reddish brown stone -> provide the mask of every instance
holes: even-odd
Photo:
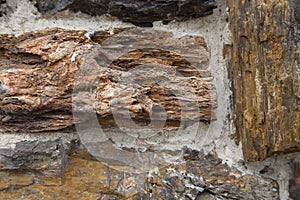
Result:
[[[200,120],[208,122],[214,118],[212,110],[216,107],[216,91],[208,68],[209,54],[204,40],[199,37],[187,37],[176,39],[170,33],[137,29],[117,30],[113,37],[106,31],[97,32],[88,39],[83,31],[74,31],[58,29],[51,29],[22,35],[18,37],[11,35],[2,35],[0,42],[0,116],[2,129],[13,131],[29,131],[33,132],[64,129],[73,125],[72,105],[76,99],[84,103],[77,102],[81,111],[91,106],[100,117],[110,115],[115,112],[122,114],[123,110],[129,110],[136,120],[149,121],[149,113],[156,109],[160,110],[163,106],[167,113],[167,120],[180,122],[181,121]],[[109,63],[102,63],[106,58],[100,55],[100,46],[95,43],[101,43],[101,47],[110,55],[114,55],[123,50],[128,49],[128,45],[134,46],[131,51],[124,52]],[[85,90],[88,86],[92,89],[92,103],[86,98],[91,90]],[[117,106],[113,106],[115,99],[124,99]],[[71,96],[75,87],[76,91],[73,95],[73,102]]]

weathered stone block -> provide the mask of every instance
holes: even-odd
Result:
[[[66,9],[70,9],[76,11],[80,11],[92,15],[98,15],[109,14],[118,18],[126,22],[131,22],[137,25],[144,26],[152,26],[152,22],[161,20],[165,21],[178,20],[185,20],[193,18],[201,17],[212,14],[215,7],[216,9],[216,4],[214,0],[203,0],[199,1],[189,0],[151,1],[135,0],[129,0],[131,1],[123,0],[114,1],[108,0],[62,0],[64,1],[58,0],[53,1],[49,0],[37,0],[36,6],[40,12],[45,13],[54,13],[58,11]]]
[[[52,141],[24,141],[16,143],[15,148],[11,149],[0,149],[0,161],[1,169],[4,170],[29,171],[38,172],[47,175],[58,175],[62,176],[67,163],[67,155],[68,153],[63,146],[61,139],[57,139]]]
[[[201,152],[189,149],[186,149],[183,154],[186,159],[182,164],[173,164],[160,170],[160,174],[152,174],[152,177],[148,179],[148,190],[152,191],[152,197],[166,199],[172,199],[188,197],[191,199],[202,199],[206,198],[217,199],[272,199],[279,199],[279,191],[278,184],[273,180],[264,178],[254,175],[244,175],[238,170],[233,167],[230,167],[223,163],[214,155],[205,155]],[[190,159],[192,156],[194,159]]]
[[[166,119],[174,122],[199,120],[208,122],[214,119],[213,109],[216,108],[216,91],[208,68],[209,60],[209,53],[203,38],[197,37],[186,37],[174,39],[171,33],[156,31],[148,31],[137,29],[130,29],[114,36],[104,31],[95,33],[90,39],[86,37],[84,31],[74,31],[58,29],[52,29],[38,32],[25,34],[18,37],[11,35],[2,35],[0,42],[0,109],[1,129],[13,131],[25,131],[34,132],[50,130],[57,130],[70,127],[74,124],[72,112],[72,104],[76,104],[74,108],[84,112],[86,108],[92,107],[99,117],[102,117],[129,110],[133,118],[138,120],[149,121],[149,113],[163,105],[166,112]],[[105,64],[105,60],[109,59],[106,54],[116,58]],[[120,101],[115,107],[116,100]],[[105,55],[100,52],[106,50]],[[121,53],[125,49],[130,51]],[[86,98],[90,95],[92,100]],[[117,34],[122,30],[116,30]],[[101,46],[96,43],[100,42]]]
[[[242,142],[245,161],[255,161],[264,159],[278,153],[287,153],[300,150],[300,98],[299,31],[298,27],[299,9],[298,3],[293,3],[290,1],[262,1],[258,0],[254,1],[239,1],[231,0],[227,2],[230,9],[230,20],[233,37],[233,51],[229,60],[232,60],[230,68],[231,79],[233,84],[233,105],[236,116],[237,140]]]

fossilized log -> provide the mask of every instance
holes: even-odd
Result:
[[[200,0],[202,1],[188,0],[155,1],[133,0],[128,1],[120,0],[112,0],[96,0],[98,1],[90,0],[65,0],[61,1],[55,0],[37,0],[36,6],[40,12],[45,13],[54,13],[61,10],[68,9],[76,11],[80,11],[92,15],[98,15],[109,14],[117,17],[122,20],[126,22],[131,22],[137,25],[146,26],[151,26],[152,22],[161,20],[165,21],[178,20],[183,20],[200,17],[212,14],[215,7],[216,9],[216,4],[214,0]]]
[[[230,9],[230,16],[231,28],[233,35],[233,52],[228,60],[232,60],[231,77],[233,84],[234,99],[233,100],[234,107],[237,118],[236,123],[238,140],[242,142],[243,146],[244,157],[246,161],[253,161],[262,160],[277,153],[286,153],[294,151],[300,151],[300,99],[299,36],[299,3],[296,1],[237,1],[231,0],[227,2]]]
[[[0,43],[0,107],[1,129],[16,131],[41,131],[62,129],[73,125],[72,106],[72,95],[80,99],[84,104],[77,102],[82,112],[87,107],[92,106],[95,112],[101,117],[128,110],[134,119],[141,120],[149,120],[149,114],[157,108],[159,111],[163,107],[166,112],[166,119],[171,121],[194,120],[210,121],[213,117],[213,110],[216,106],[216,91],[208,69],[209,59],[209,53],[203,38],[197,37],[186,37],[175,40],[170,33],[156,31],[135,29],[114,31],[120,34],[112,35],[104,31],[96,32],[90,39],[86,37],[84,31],[71,31],[59,29],[52,29],[38,32],[25,34],[18,37],[11,35],[2,35]],[[85,96],[91,91],[93,102],[87,102]],[[116,56],[110,63],[103,63],[110,56]],[[115,99],[121,100],[116,107]],[[104,49],[107,54],[99,55]],[[82,91],[80,89],[90,87],[88,90]],[[73,93],[75,85],[78,89]]]

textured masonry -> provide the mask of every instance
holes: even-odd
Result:
[[[194,1],[190,0],[147,1],[141,0],[122,1],[98,0],[33,0],[7,1],[0,1],[0,19],[7,34],[0,34],[0,131],[8,142],[4,148],[0,141],[0,199],[7,199],[171,199],[279,199],[279,191],[282,198],[299,199],[300,174],[299,155],[288,153],[300,151],[299,120],[299,36],[300,8],[296,0],[282,1],[277,0],[227,1],[229,18],[221,18],[215,13],[225,13],[225,2],[209,0]],[[218,82],[222,67],[215,70],[213,58],[226,61],[232,91],[231,102],[233,113],[228,109],[227,117],[222,127],[223,134],[213,142],[215,149],[208,154],[185,146],[179,142],[182,148],[176,152],[166,149],[161,154],[180,155],[177,161],[145,174],[128,173],[121,166],[107,166],[90,155],[78,138],[74,125],[85,121],[74,121],[72,113],[72,103],[77,103],[75,109],[86,112],[92,107],[101,126],[107,129],[113,144],[117,125],[112,117],[113,112],[124,118],[128,117],[124,111],[129,110],[135,123],[142,125],[149,124],[151,111],[161,110],[160,104],[165,108],[167,122],[163,128],[164,133],[154,139],[164,136],[166,141],[184,121],[184,132],[175,132],[179,135],[188,133],[194,122],[201,121],[203,128],[215,123],[220,102],[217,102],[218,83],[228,85],[226,76],[224,83]],[[78,19],[99,20],[105,23],[121,23],[123,28],[88,27],[88,29],[69,25],[70,19],[63,19],[67,28],[56,28],[40,30],[18,35],[29,29],[19,30],[26,22],[26,15],[36,18],[32,22],[54,23],[69,15]],[[214,43],[209,37],[201,25],[210,22],[217,26],[222,20],[230,26],[233,44],[225,46],[221,58],[216,55]],[[231,116],[234,120],[236,129],[235,142],[241,143],[243,156],[238,151],[240,147],[230,148]],[[7,31],[6,27],[17,14],[16,26]],[[187,34],[193,24],[200,28],[202,32]],[[185,35],[176,30],[172,35],[167,29],[172,26],[181,30]],[[63,134],[74,135],[73,139],[64,142]],[[125,152],[136,152],[138,147],[124,148]],[[231,154],[241,160],[230,160],[223,156]],[[127,99],[124,104],[115,104],[114,99]],[[226,152],[217,151],[218,145],[224,145]],[[14,142],[15,135],[22,137],[22,141]],[[103,50],[110,55],[118,55],[112,61]],[[165,83],[163,89],[153,82]],[[284,154],[287,158],[283,159],[276,154]],[[126,82],[127,77],[137,77]],[[209,151],[210,146],[205,146],[205,152]],[[153,27],[146,30],[137,27]],[[271,166],[272,161],[280,166]],[[282,159],[287,163],[283,168]],[[103,60],[111,62],[108,66]],[[178,105],[183,102],[184,109]],[[251,164],[258,167],[251,169]],[[210,33],[222,37],[221,34]],[[191,95],[191,87],[195,95]],[[30,7],[30,11],[23,14]],[[117,54],[126,50],[124,54]]]

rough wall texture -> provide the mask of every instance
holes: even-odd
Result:
[[[287,113],[279,109],[284,106],[292,112],[291,117],[298,113],[292,109],[297,103],[295,95],[298,80],[294,73],[283,67],[291,66],[295,72],[297,67],[292,63],[297,40],[294,22],[299,20],[299,7],[296,1],[291,2],[227,1],[194,1],[83,1],[12,0],[1,1],[0,14],[0,44],[1,116],[0,135],[0,199],[7,199],[280,199],[299,199],[299,153],[276,156],[277,150],[285,153],[296,150],[297,137],[291,137],[297,133],[297,118],[294,119],[294,131],[282,133],[274,125],[290,126],[292,121],[285,121]],[[119,155],[101,145],[97,149],[103,151],[109,159],[117,157],[131,161],[132,152],[156,152],[156,156],[167,155],[164,165],[156,164],[150,165],[150,169],[137,173],[128,167],[107,159],[102,163],[95,157],[78,132],[71,126],[84,121],[74,121],[72,113],[72,90],[77,83],[82,87],[77,88],[79,110],[89,111],[90,94],[93,98],[93,109],[98,115],[97,124],[106,129],[109,142],[128,153]],[[108,116],[115,112],[122,115],[127,109],[137,124],[144,125],[149,123],[151,110],[162,111],[161,102],[166,112],[166,116],[158,114],[168,122],[160,133],[150,138],[143,138],[143,131],[138,130],[138,137],[132,137],[116,131],[114,119]],[[272,104],[269,114],[275,106],[284,113],[281,122],[274,123],[272,134],[265,135],[254,132],[264,130],[269,122],[256,120],[260,117],[255,99],[257,97],[268,99]],[[237,135],[242,145],[236,145],[230,134],[234,133],[230,104],[235,106]],[[130,50],[109,65],[104,65],[110,57],[101,55],[101,48],[114,57],[125,49]],[[195,132],[193,123],[188,123],[179,131],[174,131],[182,121],[192,122],[201,121]],[[119,104],[114,108],[112,99],[128,99],[127,104]],[[268,98],[273,85],[281,94]],[[139,77],[131,81],[135,86],[130,88],[124,77]],[[159,83],[167,83],[163,90],[152,83],[154,78]],[[233,100],[231,103],[229,85],[231,80],[233,84]],[[246,161],[267,159],[263,161],[245,163],[242,156],[242,147]],[[148,30],[137,28],[128,21],[138,26],[154,26]],[[190,101],[191,84],[196,101]],[[230,22],[233,36],[232,45],[228,26]],[[78,71],[86,76],[75,81]],[[264,114],[265,119],[271,120],[277,116]],[[178,102],[185,102],[185,108],[193,108],[182,110]],[[261,88],[254,83],[258,81],[265,81]],[[87,132],[86,136],[93,139],[94,133]],[[282,73],[286,78],[276,80]],[[279,98],[290,94],[289,99]],[[178,98],[175,94],[180,94],[185,98]],[[86,93],[85,86],[92,89]],[[244,108],[251,108],[249,113]],[[130,135],[134,132],[131,126]],[[244,94],[249,95],[242,100]],[[180,116],[181,111],[186,114]]]
[[[183,151],[183,162],[171,164],[166,167],[160,168],[159,171],[152,174],[137,174],[125,172],[107,166],[93,158],[81,147],[73,149],[70,153],[69,162],[67,167],[64,172],[64,176],[43,176],[30,170],[19,174],[12,171],[1,171],[0,195],[1,199],[19,199],[19,198],[32,199],[114,199],[216,199],[278,199],[278,186],[275,181],[257,176],[249,175],[244,175],[239,171],[224,164],[217,158],[213,155],[205,155],[201,152],[189,149]]]
[[[237,117],[236,123],[238,140],[242,141],[245,161],[251,161],[262,160],[277,153],[284,152],[300,151],[300,136],[299,132],[300,112],[299,80],[298,47],[299,34],[298,27],[298,7],[290,1],[228,1],[229,8],[231,9],[230,21],[233,34],[232,75],[234,98],[234,105]]]
[[[232,33],[233,45],[224,49],[227,52],[230,75],[232,82],[233,96],[232,101],[236,116],[236,139],[242,143],[243,153],[245,161],[256,161],[263,160],[276,154],[295,152],[300,151],[300,135],[299,124],[300,120],[299,99],[299,85],[300,81],[299,76],[299,6],[297,1],[228,1],[228,5],[230,9],[230,20]],[[299,188],[299,178],[298,164],[299,158],[295,158],[290,161],[289,168],[289,182],[282,185],[286,191],[290,190],[290,198],[298,199],[299,195],[295,188]],[[267,172],[270,165],[266,165]]]

